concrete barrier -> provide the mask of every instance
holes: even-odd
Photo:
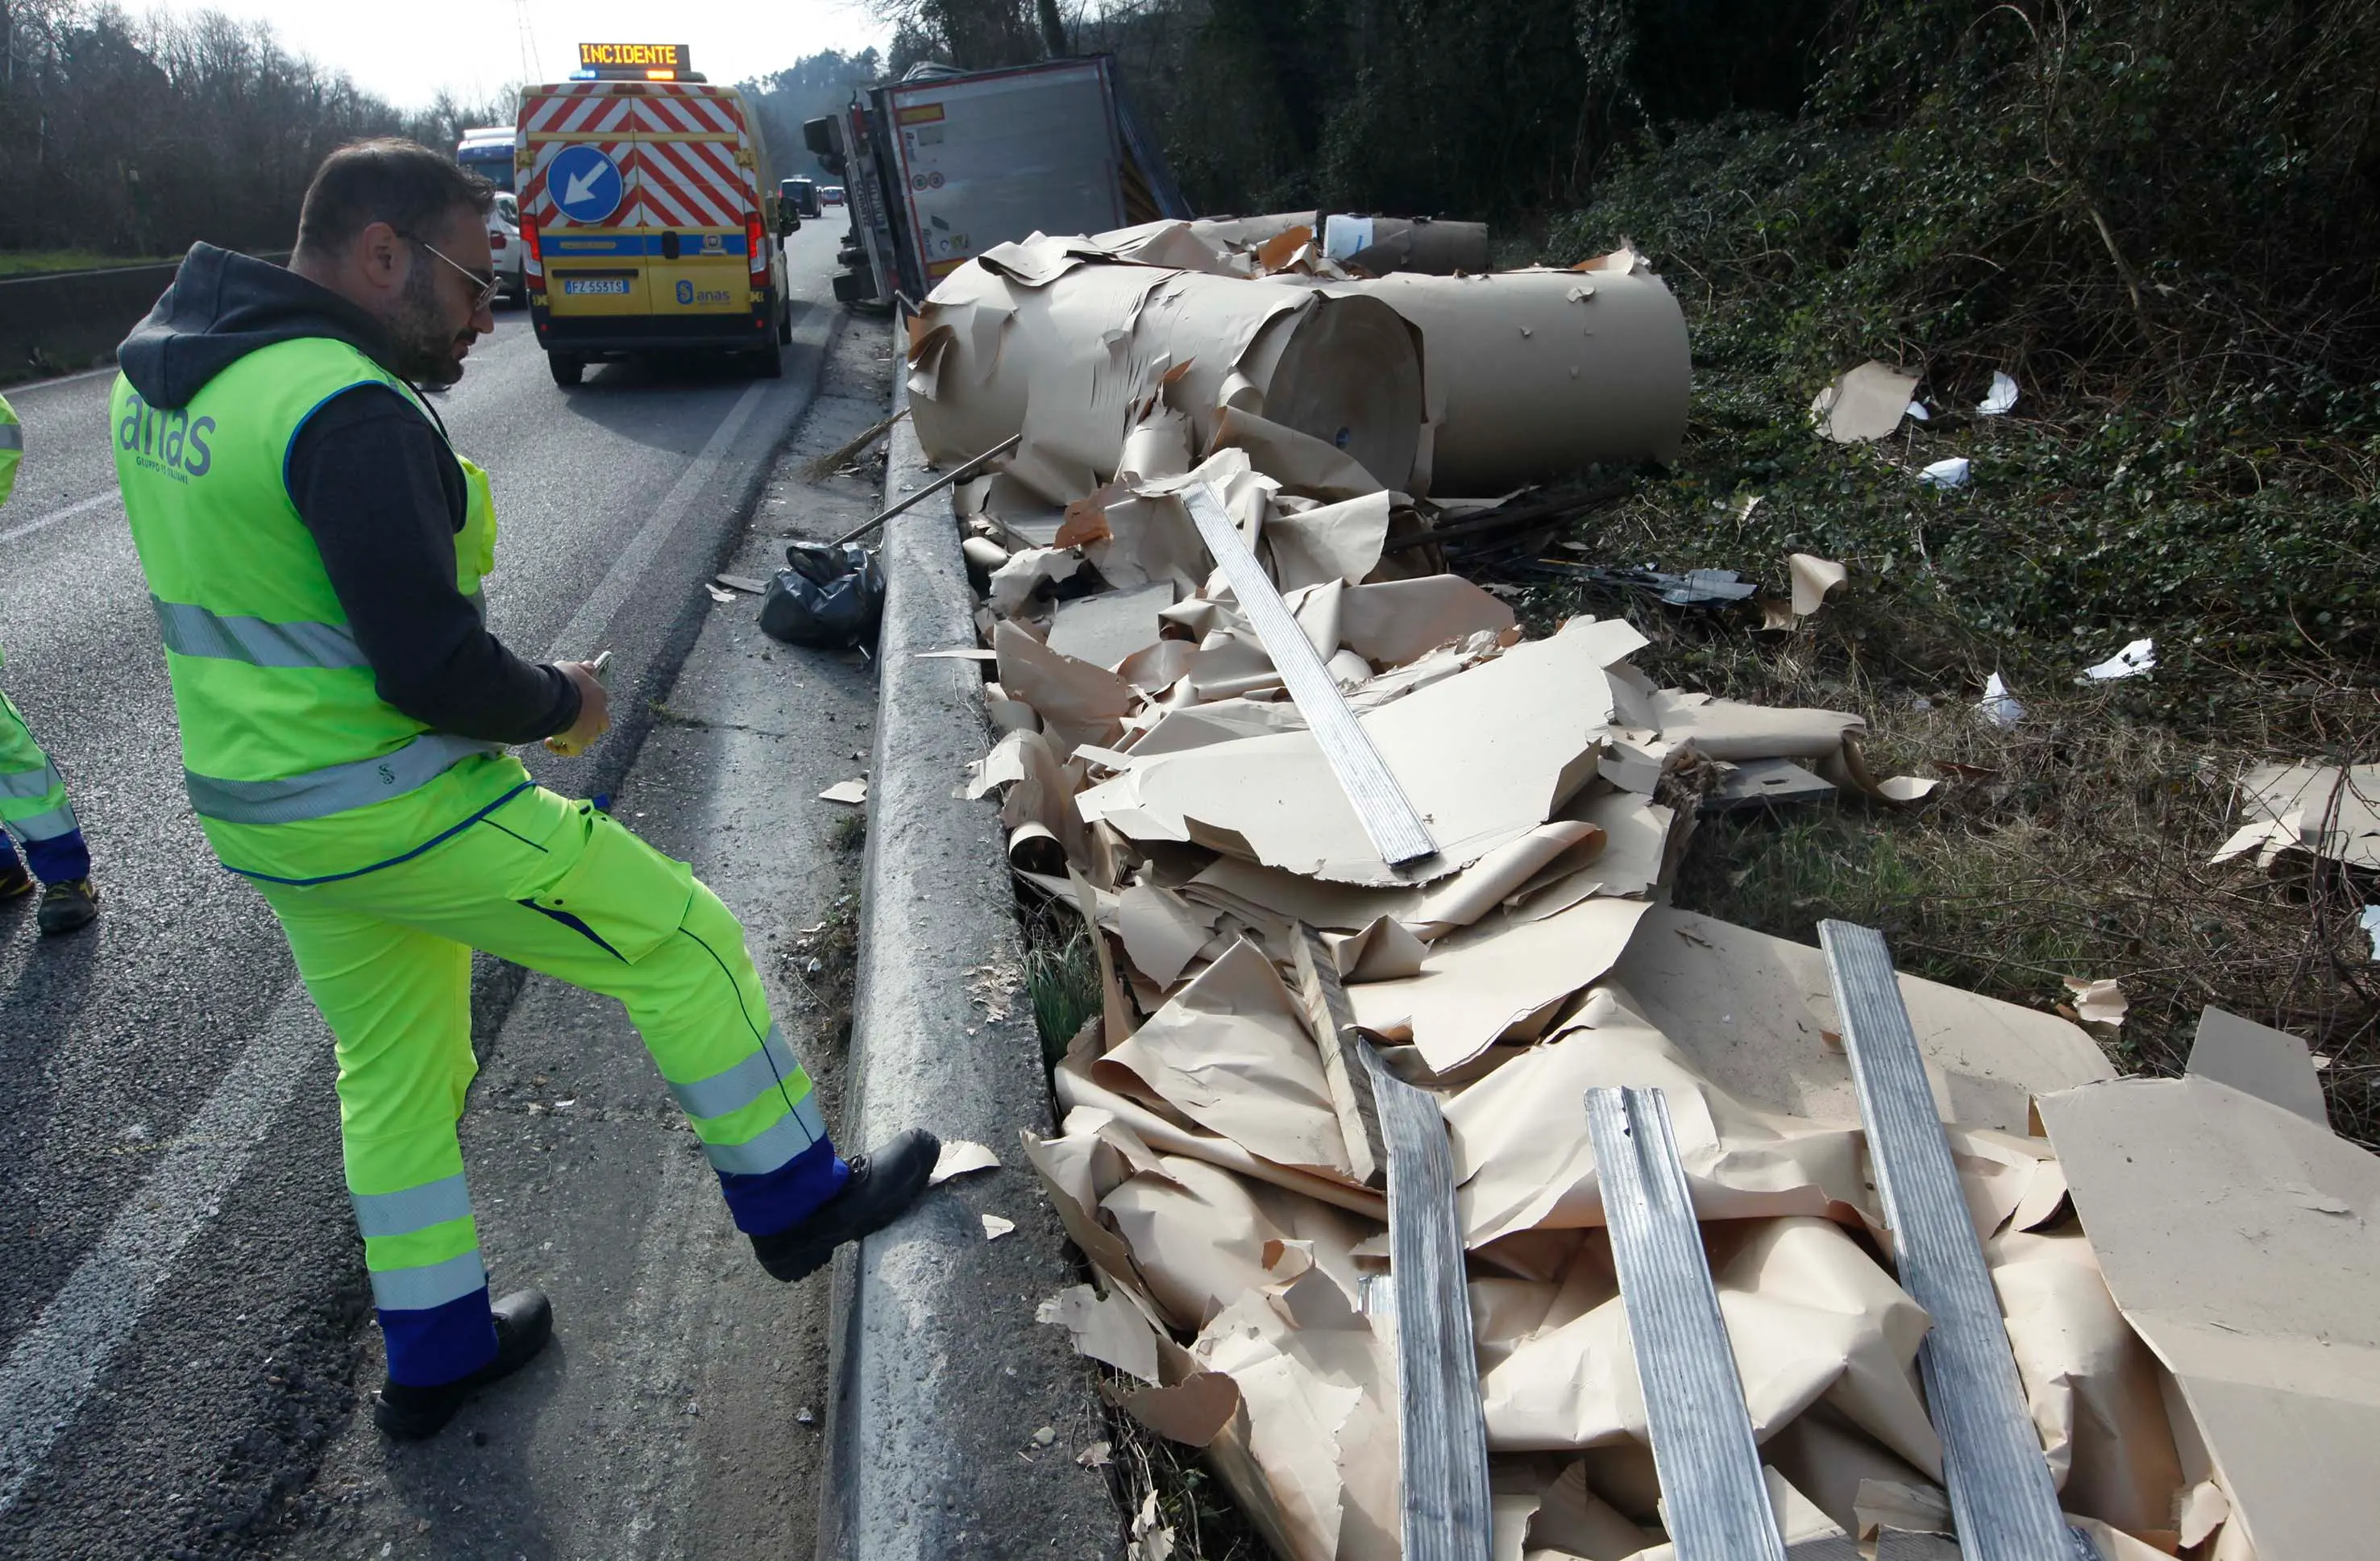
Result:
[[[1036,1323],[1038,1302],[1080,1278],[1060,1226],[1017,1146],[1020,1130],[1051,1130],[1048,1076],[1022,974],[1022,946],[996,806],[956,798],[964,766],[990,746],[977,664],[917,653],[974,644],[973,602],[948,502],[929,502],[890,522],[881,545],[889,595],[879,650],[880,684],[844,1141],[859,1148],[914,1123],[994,1148],[1003,1168],[944,1184],[907,1216],[837,1262],[827,1468],[820,1510],[820,1561],[1108,1560],[1122,1552],[1123,1520],[1105,1474],[1077,1465],[1076,1453],[1107,1432],[1091,1378],[1062,1329]],[[930,479],[906,419],[893,432],[885,486],[888,501]],[[980,1215],[1014,1220],[1014,1233],[988,1241]]]

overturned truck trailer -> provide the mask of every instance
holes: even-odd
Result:
[[[963,73],[944,67],[920,66],[902,81],[859,91],[842,114],[807,122],[805,142],[828,168],[843,174],[853,227],[839,258],[845,270],[834,279],[836,296],[846,302],[891,301],[898,292],[915,299],[981,251],[1035,233],[1094,232],[1190,214],[1156,146],[1128,108],[1112,58],[1099,55],[999,70]]]

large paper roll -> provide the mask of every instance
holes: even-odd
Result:
[[[1688,340],[1681,309],[1664,284],[1635,261],[1628,268],[1575,272],[1538,269],[1461,278],[1403,273],[1325,287],[1332,297],[1366,296],[1386,302],[1421,331],[1435,428],[1427,486],[1433,493],[1485,495],[1561,476],[1598,462],[1671,461],[1685,430],[1691,373]]]
[[[1231,406],[1323,441],[1351,456],[1385,487],[1412,491],[1426,406],[1418,334],[1397,311],[1376,298],[1128,264],[1075,264],[1032,286],[969,261],[937,288],[911,331],[911,414],[926,454],[938,462],[965,459],[1021,430],[1026,439],[1011,471],[1061,503],[1114,475],[1133,405],[1173,370],[1170,400],[1190,417],[1196,449],[1204,452],[1213,441],[1219,411]]]

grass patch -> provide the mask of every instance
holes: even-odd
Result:
[[[801,992],[832,1053],[839,1056],[848,1048],[853,1023],[853,1008],[859,944],[859,918],[856,894],[839,894],[818,924],[793,933],[779,951],[778,966],[781,976]]]
[[[1076,914],[1050,901],[1035,906],[1020,900],[1019,913],[1026,942],[1026,971],[1027,992],[1046,1062],[1052,1067],[1085,1023],[1103,1011],[1097,953]]]
[[[89,250],[68,249],[35,251],[0,251],[0,278],[6,278],[98,269],[113,269],[165,263],[177,257],[128,257],[107,255]]]
[[[830,842],[835,851],[845,854],[855,854],[864,850],[868,830],[865,809],[855,809],[838,817],[830,831]]]

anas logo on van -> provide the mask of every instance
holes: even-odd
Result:
[[[731,292],[723,289],[698,289],[692,281],[681,280],[675,284],[675,298],[681,306],[705,305],[710,306],[729,305],[732,301]]]
[[[205,440],[217,429],[212,417],[190,417],[186,408],[153,409],[139,394],[128,393],[115,435],[120,449],[132,454],[139,466],[163,472],[178,482],[205,476],[212,466],[212,451]]]

